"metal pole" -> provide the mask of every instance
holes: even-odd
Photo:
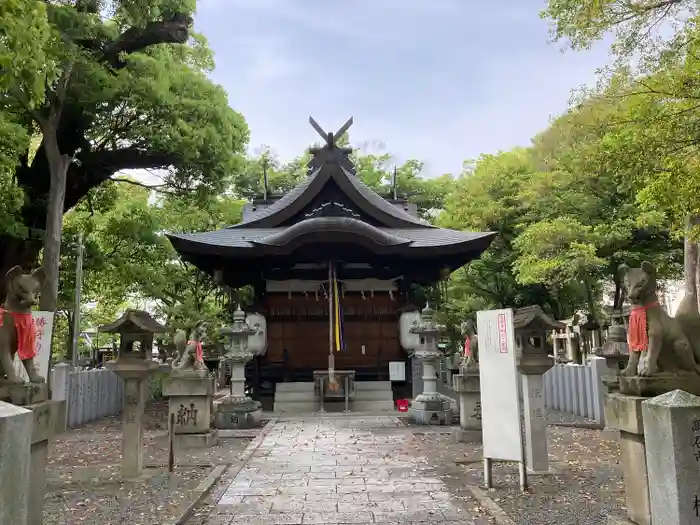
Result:
[[[334,313],[333,304],[333,293],[334,293],[332,277],[332,262],[329,260],[328,267],[328,299],[329,321],[329,357],[328,359],[329,385],[334,383],[334,367],[333,344]]]
[[[520,488],[523,492],[527,491],[528,486],[527,471],[525,461],[519,461],[519,472]]]
[[[345,405],[344,412],[347,412],[346,413],[350,412],[349,407],[349,377],[346,375],[344,379],[344,389],[345,387],[344,396]]]
[[[320,412],[325,412],[324,405],[324,380],[323,376],[320,376],[320,405]]]
[[[75,368],[77,364],[78,348],[78,344],[80,332],[81,320],[80,312],[83,272],[83,233],[79,231],[78,238],[75,284],[75,299],[73,319],[73,333],[71,349],[72,367]]]
[[[492,458],[484,458],[484,484],[486,489],[492,489]]]
[[[168,470],[172,473],[174,469],[174,434],[175,418],[175,414],[171,412],[170,416],[169,435],[169,449]]]

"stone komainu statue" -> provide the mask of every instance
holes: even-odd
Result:
[[[670,317],[659,302],[657,293],[656,270],[651,263],[643,262],[640,268],[631,268],[626,265],[620,266],[627,295],[632,307],[628,331],[629,361],[621,375],[630,376],[637,375],[641,356],[643,359],[640,371],[639,376],[651,376],[659,373],[694,374],[700,376],[700,316],[694,297],[687,294],[680,305],[675,318]]]
[[[192,370],[207,370],[203,360],[202,340],[205,335],[205,327],[204,322],[197,322],[188,339],[185,330],[178,330],[175,334],[173,340],[176,350],[176,357],[172,364],[172,369],[182,371],[189,369]]]
[[[478,339],[476,329],[472,320],[468,319],[460,324],[460,332],[464,339],[464,344],[465,348],[464,355],[461,366],[463,368],[472,369],[478,367]]]
[[[36,383],[44,383],[45,379],[38,374],[34,360],[36,356],[36,328],[32,313],[32,307],[38,303],[38,298],[44,278],[44,272],[41,267],[30,274],[24,274],[19,266],[15,266],[6,273],[7,285],[7,293],[5,303],[0,309],[0,381],[5,375],[7,382],[20,384],[25,381],[14,371],[13,360],[16,353],[24,367],[31,382]]]

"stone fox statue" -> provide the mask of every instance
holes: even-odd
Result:
[[[644,358],[639,375],[650,376],[659,372],[674,373],[683,372],[696,374],[700,377],[700,315],[692,297],[688,296],[682,302],[675,318],[670,317],[659,303],[657,295],[656,270],[651,263],[643,262],[640,268],[631,268],[626,265],[620,266],[628,298],[632,306],[628,334],[628,341],[630,356],[626,368],[622,371],[622,375],[631,376],[637,375],[640,356]]]
[[[205,326],[203,322],[199,322],[195,326],[188,339],[184,330],[178,330],[174,336],[173,340],[178,354],[172,364],[172,368],[178,370],[190,369],[197,370],[206,370],[203,360],[202,341],[205,334]]]
[[[475,368],[478,364],[478,339],[476,329],[472,320],[469,319],[461,323],[460,328],[461,335],[465,338],[465,349],[462,363],[464,368]]]
[[[36,383],[44,383],[45,379],[38,374],[34,360],[36,353],[35,343],[36,339],[36,328],[32,314],[32,306],[38,304],[38,297],[44,278],[44,272],[41,267],[30,274],[24,274],[19,266],[15,266],[6,273],[7,285],[7,296],[4,304],[0,309],[0,381],[5,375],[7,382],[21,384],[25,381],[14,371],[13,360],[16,353],[23,364],[31,382]]]

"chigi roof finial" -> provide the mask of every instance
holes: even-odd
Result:
[[[346,133],[353,123],[353,117],[351,117],[347,120],[345,124],[334,133],[330,132],[326,133],[315,120],[314,118],[310,116],[309,121],[311,125],[316,131],[326,142],[326,147],[330,148],[334,148],[336,145],[336,139],[340,137],[345,133]]]

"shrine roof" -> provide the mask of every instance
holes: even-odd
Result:
[[[354,172],[346,168],[340,163],[324,163],[313,171],[306,179],[278,200],[266,207],[254,212],[242,222],[228,227],[230,229],[246,229],[257,226],[275,227],[299,211],[321,192],[323,188],[330,180],[334,180],[338,185],[359,208],[370,215],[375,217],[387,226],[398,228],[420,227],[433,230],[437,228],[418,217],[413,216],[384,199],[361,181]]]
[[[229,228],[208,232],[184,234],[172,234],[168,235],[175,248],[179,251],[181,250],[194,249],[196,244],[204,250],[207,246],[214,247],[242,249],[253,249],[259,246],[264,239],[278,234],[288,229],[288,227],[279,227],[277,228]],[[495,232],[463,232],[454,230],[437,228],[387,228],[379,227],[375,229],[388,236],[404,240],[402,244],[406,246],[409,252],[412,248],[419,249],[483,241],[487,246],[495,235]],[[301,222],[314,221],[316,219],[308,219]],[[317,222],[316,226],[321,226]]]
[[[481,255],[488,247],[496,234],[492,232],[464,232],[436,227],[404,210],[407,201],[396,199],[390,202],[365,185],[357,176],[350,155],[353,149],[337,145],[334,138],[341,136],[352,123],[352,118],[334,134],[325,132],[310,118],[312,125],[326,141],[325,145],[311,149],[312,157],[308,165],[306,178],[278,200],[267,202],[253,201],[260,208],[249,211],[241,223],[214,231],[195,233],[174,233],[167,235],[172,245],[183,258],[209,273],[223,271],[228,282],[243,283],[260,274],[271,275],[280,268],[293,268],[295,261],[331,257],[340,261],[350,262],[359,257],[372,258],[375,267],[382,266],[385,274],[402,272],[419,275],[427,282],[435,279],[442,269],[456,269]],[[396,195],[396,177],[392,183]]]

